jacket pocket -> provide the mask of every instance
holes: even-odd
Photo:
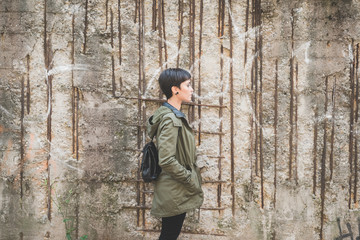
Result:
[[[200,173],[196,170],[198,169],[192,169],[190,182],[186,185],[189,195],[194,195],[202,192],[201,185]]]

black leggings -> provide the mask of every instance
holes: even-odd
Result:
[[[185,217],[186,213],[184,213],[182,214],[170,217],[163,217],[162,220],[162,226],[161,233],[159,239],[160,240],[176,240],[180,233]]]

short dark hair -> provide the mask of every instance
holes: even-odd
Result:
[[[180,84],[185,81],[190,79],[191,78],[191,74],[187,71],[183,69],[179,68],[171,68],[164,70],[160,75],[158,80],[159,82],[160,88],[165,95],[167,99],[171,98],[172,96],[172,92],[171,87],[175,86],[180,88]]]

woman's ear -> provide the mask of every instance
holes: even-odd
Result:
[[[172,89],[172,94],[173,96],[178,94],[179,90],[180,89],[176,86],[172,86],[171,91]]]

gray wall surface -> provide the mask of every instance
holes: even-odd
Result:
[[[360,236],[359,187],[359,79],[360,1],[356,0],[196,0],[1,0],[0,8],[0,240],[27,239],[157,239],[162,222],[150,215],[152,186],[143,182],[139,174],[142,147],[149,140],[145,133],[145,121],[166,98],[159,91],[157,79],[161,71],[170,67],[181,67],[190,71],[195,92],[193,102],[182,107],[194,129],[198,152],[198,164],[202,171],[205,200],[201,208],[187,215],[180,239],[354,239]]]

